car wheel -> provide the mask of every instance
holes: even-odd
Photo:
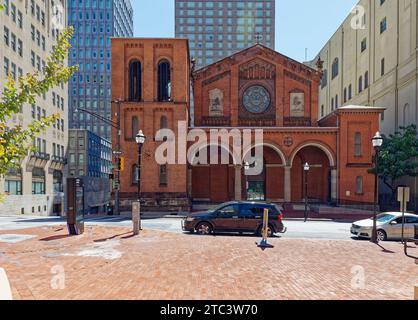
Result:
[[[270,226],[269,224],[268,229],[267,231],[268,237],[273,237],[274,235],[274,231],[271,225]],[[260,226],[257,232],[257,233],[259,236],[263,236],[263,226]]]
[[[384,241],[388,240],[387,239],[387,235],[385,231],[383,230],[377,230],[377,239],[379,242]]]
[[[202,222],[197,225],[196,230],[197,234],[202,235],[208,235],[212,233],[212,226],[210,224],[206,222]]]

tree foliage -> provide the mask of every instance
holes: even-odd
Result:
[[[413,177],[417,176],[418,162],[418,149],[417,126],[414,124],[406,127],[400,127],[400,130],[386,137],[379,153],[379,175],[387,186],[395,193],[397,188],[397,182],[400,178],[407,177]]]
[[[14,115],[18,114],[25,105],[31,105],[36,103],[36,99],[45,94],[54,87],[67,83],[69,79],[78,68],[74,66],[70,67],[67,64],[68,52],[71,46],[70,41],[73,34],[73,28],[64,29],[59,36],[56,45],[47,59],[46,65],[42,72],[29,73],[24,76],[20,76],[16,82],[9,74],[2,93],[0,93],[0,175],[3,175],[13,168],[18,166],[29,151],[33,151],[32,140],[40,133],[50,126],[60,118],[60,114],[54,114],[40,119],[25,126],[21,124],[12,127],[8,127],[7,123]]]

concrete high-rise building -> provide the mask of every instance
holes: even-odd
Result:
[[[79,69],[70,82],[69,89],[70,128],[89,130],[106,139],[111,139],[111,126],[89,114],[84,112],[75,112],[77,108],[85,109],[107,119],[111,119],[111,50],[110,37],[133,37],[133,11],[130,0],[68,0],[68,15],[69,25],[73,26],[75,31],[69,61],[71,65],[79,65]]]
[[[323,67],[324,71],[319,90],[319,118],[325,117],[337,108],[347,105],[367,105],[387,108],[381,117],[380,125],[383,133],[387,135],[397,131],[399,127],[418,123],[418,26],[417,22],[418,14],[417,1],[405,0],[389,1],[361,0],[353,12],[352,11],[312,62],[306,63],[312,66],[320,59],[324,62]],[[417,177],[398,182],[407,184],[412,188],[414,196],[411,204],[416,211],[418,204],[418,182]],[[381,193],[389,193],[388,189],[382,184]],[[374,136],[374,131],[369,133]]]
[[[256,43],[262,44],[272,49],[275,49],[275,0],[255,0],[251,1],[247,0],[243,1],[237,0],[223,0],[205,1],[175,0],[175,34],[177,38],[185,38],[189,39],[191,56],[195,58],[198,67],[203,67],[243,49],[251,46]]]
[[[68,116],[67,103],[68,89],[66,84],[54,88],[49,92],[38,98],[33,105],[23,104],[20,112],[12,116],[6,124],[10,128],[20,125],[25,127],[34,121],[50,115],[59,113],[62,117],[53,126],[42,133],[32,141],[37,150],[29,154],[23,161],[20,169],[12,170],[0,180],[0,194],[6,194],[4,201],[0,202],[0,214],[50,215],[55,214],[61,214],[64,208],[64,181],[63,177],[68,136]],[[15,79],[27,73],[40,72],[45,67],[48,56],[56,42],[60,29],[66,25],[66,0],[37,0],[21,1],[1,0],[4,8],[0,13],[0,90],[2,92],[8,73]]]
[[[383,133],[390,134],[397,130],[400,126],[418,122],[417,96],[418,48],[418,30],[417,21],[418,11],[417,2],[409,0],[387,1],[361,0],[358,4],[357,10],[351,13],[321,50],[314,60],[307,64],[314,65],[319,58],[324,62],[324,73],[319,90],[319,113],[320,119],[339,107],[346,105],[370,105],[387,108],[381,119],[381,126]]]

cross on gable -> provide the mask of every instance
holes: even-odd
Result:
[[[259,44],[260,44],[261,40],[263,40],[263,36],[258,32],[255,36],[256,43]]]

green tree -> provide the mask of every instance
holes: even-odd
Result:
[[[397,181],[404,177],[414,177],[418,175],[417,173],[418,163],[418,149],[417,126],[414,124],[406,127],[400,127],[400,130],[386,137],[379,153],[379,175],[384,183],[389,187],[393,195],[395,195],[397,191]],[[374,169],[371,173],[375,173]]]
[[[50,126],[60,118],[60,114],[53,114],[38,121],[34,121],[25,127],[19,125],[12,127],[7,127],[7,121],[14,115],[20,112],[22,107],[26,104],[35,104],[37,98],[48,92],[52,88],[68,82],[69,78],[73,75],[77,68],[76,66],[69,67],[66,62],[68,55],[68,51],[71,47],[70,40],[73,34],[73,28],[64,29],[58,38],[57,43],[47,59],[46,65],[42,72],[29,73],[24,76],[19,77],[16,82],[9,74],[2,94],[0,92],[0,175],[4,175],[11,169],[18,167],[22,160],[28,153],[29,151],[33,151],[32,142],[36,136]]]

